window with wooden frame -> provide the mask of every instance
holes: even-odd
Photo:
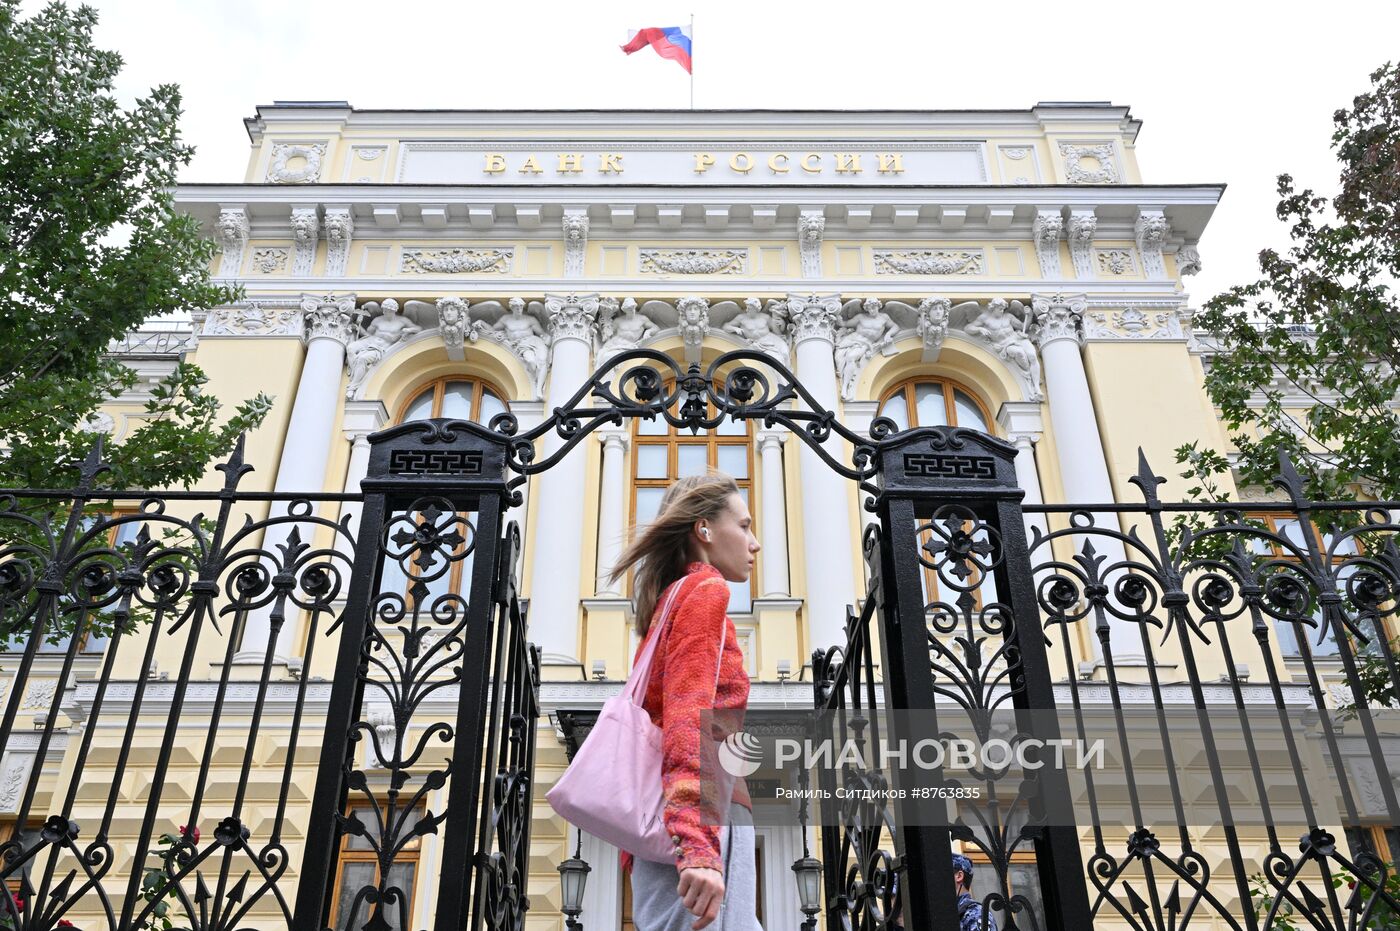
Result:
[[[481,379],[459,376],[447,376],[425,384],[409,395],[409,400],[403,404],[395,419],[397,423],[440,417],[468,420],[487,426],[495,415],[509,410],[503,393],[493,385]]]
[[[355,908],[356,895],[367,886],[378,886],[382,877],[378,857],[367,838],[345,835],[341,840],[333,897],[332,928],[336,931],[347,931],[362,928],[374,909],[364,900]],[[396,886],[408,896],[405,908],[411,919],[421,850],[421,838],[413,837],[397,852],[389,871],[387,886]],[[357,814],[372,834],[378,835],[378,822],[372,805],[362,801],[350,806],[348,814]],[[410,814],[397,836],[402,837],[412,832],[412,828],[425,814],[426,806],[420,803]],[[396,902],[384,908],[384,917],[393,931],[406,931],[399,925],[400,905]],[[381,816],[402,818],[404,810],[402,804],[389,816],[387,800],[381,798],[379,805]]]
[[[1313,619],[1317,626],[1309,626],[1276,619],[1274,625],[1281,654],[1286,659],[1297,659],[1303,656],[1299,636],[1307,637],[1311,655],[1316,658],[1330,658],[1338,656],[1339,649],[1332,626],[1325,621],[1324,613],[1318,601],[1318,593],[1313,593]],[[1291,544],[1299,552],[1307,552],[1307,545],[1299,517],[1286,513],[1267,512],[1247,514],[1248,518],[1266,526],[1269,531]],[[1246,539],[1246,546],[1253,555],[1291,562],[1298,562],[1292,550],[1264,538],[1252,535]],[[1343,560],[1359,554],[1355,538],[1348,538],[1337,547],[1336,558]],[[1324,532],[1314,524],[1313,533],[1324,553],[1333,545],[1333,535]],[[1340,571],[1339,584],[1344,585],[1345,578],[1357,570],[1353,565]]]
[[[143,524],[140,520],[109,527],[105,546],[116,549],[135,544]],[[95,632],[85,625],[80,634],[79,654],[103,653],[111,639],[103,633]],[[15,632],[8,639],[0,639],[0,652],[23,652],[28,644],[29,631]],[[39,654],[66,654],[70,641],[67,636],[57,642],[52,642],[47,638],[41,641],[38,647]],[[80,523],[89,528],[99,520],[112,520],[138,512],[129,508],[84,518]],[[109,606],[103,612],[112,610]],[[72,616],[65,614],[65,619]]]
[[[752,494],[754,460],[752,431],[750,422],[727,419],[713,429],[692,434],[689,430],[678,430],[658,415],[655,422],[633,417],[631,512],[634,524],[639,527],[655,519],[665,490],[683,476],[705,473],[706,467],[713,466],[732,476],[751,511],[754,505]],[[731,613],[750,613],[757,590],[757,572],[745,583],[728,582],[731,593],[728,609]],[[717,411],[712,403],[707,405],[707,416],[714,417]],[[667,382],[665,392],[674,391],[674,382]],[[630,595],[632,580],[630,572],[627,582]]]
[[[459,376],[447,376],[422,385],[409,395],[409,399],[401,408],[395,422],[402,423],[431,418],[444,417],[467,420],[486,425],[498,414],[509,410],[502,391],[484,380]],[[470,553],[463,559],[456,561],[444,575],[428,583],[427,605],[442,594],[461,592],[464,579],[469,579],[474,553]],[[410,581],[396,561],[385,559],[381,591],[391,591],[397,586],[408,592]],[[423,575],[436,574],[437,565],[418,568]],[[471,520],[473,515],[467,512],[459,512],[462,519]],[[414,514],[414,521],[421,516]]]
[[[1400,864],[1400,827],[1381,824],[1373,824],[1345,828],[1345,834],[1354,856],[1363,849],[1363,839],[1370,850],[1382,860],[1392,864]]]
[[[902,429],[933,426],[960,426],[991,434],[991,420],[986,407],[974,392],[954,379],[932,376],[918,376],[898,383],[883,392],[876,415],[889,417]],[[973,574],[962,583],[976,586],[973,594],[977,607],[997,600],[993,577],[981,578],[975,566],[967,566]],[[959,592],[940,593],[937,569],[925,565],[922,578],[925,603],[941,600],[956,601]],[[918,546],[923,547],[931,542],[946,542],[939,531],[927,530],[919,535]],[[924,549],[923,556],[927,562],[939,562],[939,556]],[[951,566],[944,571],[956,579]]]
[[[992,434],[990,415],[986,407],[973,391],[953,379],[933,376],[917,376],[897,383],[882,394],[876,415],[892,418],[902,429],[933,426],[960,426]]]

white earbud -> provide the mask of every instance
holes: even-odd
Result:
[[[709,529],[703,527],[699,529],[701,534],[707,541],[711,539],[711,535]]]

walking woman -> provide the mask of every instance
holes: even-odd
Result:
[[[726,614],[730,591],[726,582],[748,582],[759,549],[747,504],[732,476],[711,468],[706,474],[683,477],[665,491],[657,516],[624,551],[609,575],[614,582],[635,565],[634,589],[640,654],[655,621],[663,593],[674,583],[680,586],[653,658],[649,680],[641,689],[642,705],[663,733],[662,785],[665,802],[662,819],[674,845],[675,864],[647,861],[623,850],[620,863],[632,878],[632,921],[638,931],[763,931],[757,919],[755,841],[751,802],[743,776],[737,777],[721,828],[713,790],[701,791],[701,719],[725,722],[710,726],[708,737],[717,740],[741,728],[750,686],[734,625]]]

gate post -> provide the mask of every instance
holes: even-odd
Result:
[[[503,514],[508,501],[505,438],[476,423],[438,418],[395,426],[373,434],[353,570],[342,628],[295,907],[294,928],[327,928],[340,840],[347,833],[364,836],[380,851],[381,880],[357,891],[357,927],[388,927],[384,917],[392,911],[401,927],[409,927],[405,893],[392,885],[386,866],[400,845],[414,835],[440,834],[442,868],[433,926],[444,931],[466,928],[477,831],[487,701],[494,641],[493,618]],[[455,683],[458,690],[456,713],[448,720],[414,719],[424,699]],[[363,713],[368,688],[379,703],[390,706],[394,731],[392,741],[382,740]],[[431,792],[447,787],[447,810],[426,812],[415,828],[405,815]],[[374,781],[356,763],[356,747],[369,740],[384,776]],[[453,757],[445,770],[427,741],[450,742]],[[366,801],[374,811],[373,818],[345,817],[347,804]],[[470,572],[461,572],[461,593],[451,590],[454,568],[470,559]],[[375,788],[388,798],[388,810],[381,811]]]
[[[934,734],[943,734],[952,722],[975,731],[964,735],[980,747],[993,711],[1005,706],[1007,689],[1019,736],[1059,739],[1044,636],[1040,625],[1015,468],[1016,447],[996,438],[965,428],[933,427],[903,431],[882,442],[876,454],[882,583],[876,591],[886,709],[893,713],[892,739],[912,742],[930,735],[911,733],[906,708],[933,715]],[[1046,914],[1023,921],[1023,903],[990,897],[1006,910],[1002,924],[1020,928],[1085,929],[1092,927],[1077,829],[1072,825],[1048,823],[1045,800],[1070,797],[1065,771],[1051,767],[1025,773],[1036,785],[1025,803]],[[898,833],[912,926],[955,931],[959,925],[949,885],[952,838],[973,842],[972,824],[955,815],[949,823],[943,801],[917,801],[904,792],[895,809],[904,815]],[[1027,843],[1012,832],[1005,846],[984,848],[1004,892],[1011,854]],[[895,768],[894,786],[903,790],[928,779]],[[933,785],[943,784],[943,767],[932,772]]]

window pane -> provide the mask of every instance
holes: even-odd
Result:
[[[678,477],[703,474],[708,466],[708,447],[704,444],[678,444]]]
[[[475,384],[471,382],[450,382],[444,385],[444,397],[440,416],[450,418],[467,420],[471,419],[471,402]]]
[[[656,515],[666,488],[656,487],[637,487],[636,492],[636,510],[635,523],[640,527],[652,521]]]
[[[493,417],[500,413],[506,412],[507,407],[503,400],[490,390],[483,388],[481,400],[481,405],[478,422],[484,425],[489,425]]]
[[[746,479],[748,475],[748,466],[749,450],[748,446],[730,445],[719,445],[717,451],[718,467],[736,479]]]
[[[1276,532],[1296,548],[1299,553],[1307,554],[1307,547],[1298,518],[1279,518],[1276,523]]]
[[[917,426],[923,427],[947,425],[946,409],[942,384],[920,384],[915,387],[915,398]]]
[[[898,425],[901,430],[908,429],[910,425],[909,420],[907,403],[902,389],[900,392],[886,399],[880,410],[880,415],[890,418]]]
[[[965,392],[955,389],[954,393],[955,413],[956,419],[959,426],[990,432],[978,406]]]
[[[636,419],[638,435],[647,436],[667,436],[671,425],[659,414],[652,420],[641,418]]]
[[[431,417],[434,392],[434,388],[430,387],[420,394],[406,409],[402,419],[406,422],[424,419]]]
[[[336,931],[348,931],[352,928],[360,929],[367,920],[368,916],[365,902],[360,904],[358,916],[351,913],[351,907],[359,891],[366,886],[373,886],[375,881],[375,863],[362,861],[356,862],[342,862],[341,869],[341,886],[337,906]]]
[[[659,444],[639,444],[637,446],[637,468],[636,477],[645,478],[664,479],[668,477],[667,468],[667,446]]]
[[[400,920],[401,909],[406,912],[411,909],[416,863],[410,861],[406,862],[397,862],[390,866],[387,886],[395,887],[402,891],[404,898],[402,902],[396,900],[390,905],[386,904],[385,915],[391,928],[395,931],[402,931]]]
[[[727,417],[713,431],[715,434],[725,436],[742,436],[746,434],[748,429],[748,420],[738,420]],[[718,412],[711,409],[711,416]]]

